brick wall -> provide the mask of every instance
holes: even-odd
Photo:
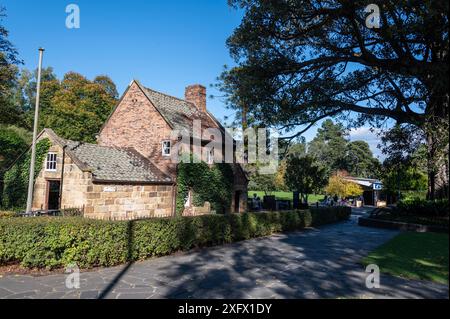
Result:
[[[85,217],[99,219],[133,219],[155,217],[168,217],[173,215],[172,207],[173,199],[173,186],[167,185],[129,185],[107,184],[100,184],[92,183],[88,188],[86,196],[87,200],[86,202]]]
[[[175,173],[175,165],[171,162],[170,157],[166,157],[162,156],[162,148],[161,141],[170,139],[171,131],[170,127],[155,108],[149,101],[136,83],[132,83],[130,87],[115,110],[99,135],[98,141],[98,145],[120,147],[132,147],[146,157],[147,157],[164,172],[174,177]]]

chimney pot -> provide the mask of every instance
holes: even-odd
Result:
[[[206,112],[206,88],[203,86],[199,84],[194,84],[196,85],[191,85],[186,87],[185,92],[185,100],[194,104],[197,108],[199,110],[203,112]]]

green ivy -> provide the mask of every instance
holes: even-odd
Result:
[[[17,161],[4,175],[4,187],[2,199],[2,206],[5,208],[24,209],[26,205],[30,165],[31,159],[31,151],[29,151],[17,160]],[[50,139],[43,139],[36,144],[35,179],[42,169],[44,160],[51,145]]]
[[[184,209],[185,201],[188,195],[189,189],[192,189],[193,195],[193,206],[203,206],[206,201],[210,202],[213,211],[222,214],[229,212],[232,199],[234,174],[230,164],[221,163],[212,165],[211,167],[204,162],[196,163],[191,162],[189,163],[182,162],[178,165],[177,176],[177,183],[178,189],[177,193],[176,208],[177,214],[181,215]]]

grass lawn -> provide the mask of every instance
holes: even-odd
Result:
[[[378,248],[363,259],[363,265],[374,264],[379,265],[380,271],[404,278],[427,280],[445,284],[448,284],[449,268],[449,234],[427,233],[404,232],[400,234],[385,244]]]
[[[293,196],[292,192],[272,192],[271,195],[275,195],[276,199],[283,200],[293,200]],[[308,196],[308,202],[310,203],[314,203],[320,200],[323,200],[324,196],[325,195],[316,195],[312,194]],[[248,198],[253,198],[253,194],[257,194],[261,199],[262,201],[265,194],[263,191],[248,191]]]

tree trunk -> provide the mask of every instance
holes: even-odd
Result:
[[[431,200],[444,198],[448,198],[449,192],[449,158],[448,131],[443,131],[441,127],[433,125],[427,132],[427,152],[428,188],[427,199]],[[447,130],[446,126],[444,130]]]
[[[439,198],[448,197],[448,193],[449,177],[448,173],[449,159],[449,124],[448,119],[449,99],[448,82],[441,80],[447,78],[448,74],[443,74],[444,78],[430,78],[427,87],[430,93],[430,98],[425,112],[426,118],[425,123],[423,128],[426,135],[428,152],[427,156],[428,182],[428,190],[427,199],[433,200]]]

